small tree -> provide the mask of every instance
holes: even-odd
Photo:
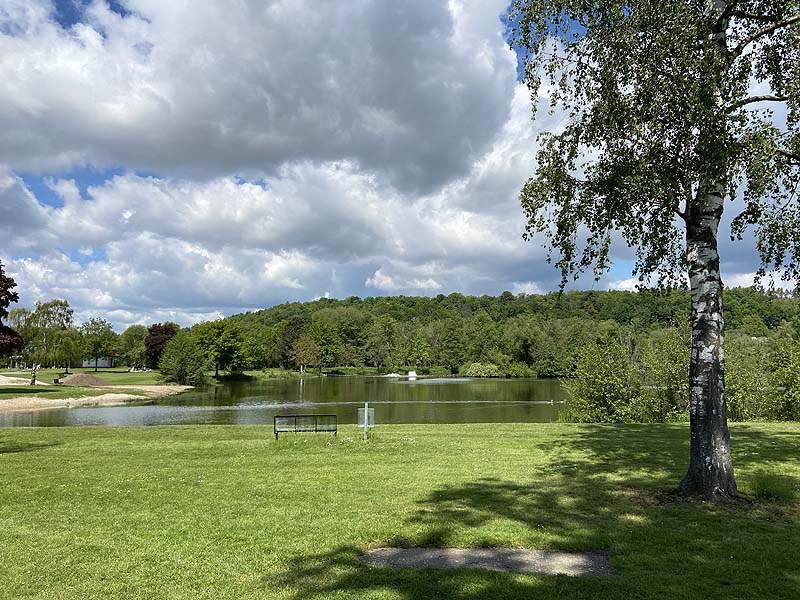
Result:
[[[577,367],[573,378],[565,380],[564,386],[568,394],[567,408],[561,416],[564,420],[583,422],[627,422],[644,420],[637,412],[639,401],[637,386],[630,368],[630,362],[627,349],[615,338],[607,338],[588,343],[579,351]]]
[[[431,349],[429,344],[422,331],[418,330],[412,339],[407,358],[407,364],[414,366],[429,366],[431,359]]]
[[[64,365],[67,373],[69,373],[69,369],[72,364],[81,360],[82,356],[81,336],[78,330],[73,327],[57,330],[53,334],[54,358],[57,362]]]
[[[148,329],[144,342],[146,350],[147,359],[147,363],[150,368],[157,368],[162,354],[167,344],[176,334],[180,328],[176,323],[167,322],[163,324],[159,323],[151,325]]]
[[[143,367],[146,363],[146,352],[145,339],[147,335],[147,328],[142,325],[135,324],[130,326],[120,335],[119,342],[119,351],[122,363],[127,366],[135,368]]]
[[[118,336],[113,330],[112,325],[107,321],[101,318],[93,318],[81,325],[80,330],[83,352],[85,357],[94,360],[96,372],[98,369],[98,363],[100,358],[105,357],[110,358],[116,353],[115,348]]]
[[[323,357],[322,350],[315,340],[309,334],[301,334],[294,343],[290,354],[290,358],[292,362],[300,367],[300,371],[304,372],[306,366],[321,368]]]
[[[34,334],[33,345],[36,349],[34,359],[38,362],[52,366],[60,360],[61,353],[58,345],[63,339],[62,333],[73,326],[73,311],[66,300],[60,299],[54,299],[46,302],[37,302],[34,310],[30,316],[30,324]]]
[[[193,329],[194,337],[199,348],[204,352],[215,369],[215,377],[219,377],[219,370],[241,366],[244,349],[243,340],[238,326],[226,320],[218,320],[198,324]]]
[[[165,381],[172,382],[182,385],[189,385],[196,386],[204,384],[206,380],[205,372],[208,366],[208,359],[204,352],[200,349],[192,335],[187,331],[183,330],[174,335],[167,344],[163,352],[158,366],[161,374]]]
[[[319,347],[321,352],[321,365],[327,367],[332,367],[338,365],[343,349],[343,344],[339,335],[337,326],[327,321],[321,320],[313,323],[310,327],[308,333],[312,337]]]

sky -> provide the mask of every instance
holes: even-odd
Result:
[[[345,1],[279,0],[204,1],[164,0],[3,0],[0,8],[0,257],[18,284],[22,307],[53,298],[67,298],[79,322],[95,315],[110,320],[116,329],[169,320],[185,325],[289,301],[380,295],[539,293],[557,289],[561,276],[547,261],[541,239],[523,242],[524,219],[517,195],[523,183],[534,172],[538,133],[561,128],[562,116],[541,109],[532,120],[530,92],[518,81],[518,61],[503,36],[508,0],[351,0]],[[749,286],[759,263],[752,243],[729,244],[723,226],[720,239],[726,284]],[[632,289],[630,248],[616,245],[612,271],[596,283],[590,276],[570,285],[570,289]]]

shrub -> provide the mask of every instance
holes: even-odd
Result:
[[[511,362],[504,369],[506,377],[518,378],[527,377],[536,377],[537,375],[536,371],[531,367],[523,363],[517,362]]]
[[[769,370],[769,355],[766,343],[762,340],[756,340],[743,336],[731,336],[726,342],[726,394],[729,419],[736,421],[744,421],[774,418],[781,418],[782,414],[780,403],[781,399],[777,391],[773,376]]]
[[[172,382],[182,385],[201,385],[207,382],[205,371],[209,368],[208,359],[197,345],[192,335],[186,331],[180,331],[167,343],[159,363],[159,367],[161,374],[165,381]]]
[[[500,377],[501,373],[499,367],[492,363],[482,363],[476,362],[474,363],[470,363],[464,366],[462,370],[463,375],[470,377]]]
[[[648,420],[642,414],[642,400],[638,393],[638,387],[631,370],[628,352],[618,339],[610,337],[586,344],[578,354],[578,361],[574,378],[565,381],[563,385],[569,395],[566,408],[559,416],[560,420],[579,422],[632,422]]]
[[[649,422],[662,422],[675,421],[688,416],[688,405],[689,391],[688,387],[690,334],[688,327],[659,329],[650,332],[643,341],[641,350],[635,365],[640,375],[641,385],[641,396],[637,404],[637,420]]]

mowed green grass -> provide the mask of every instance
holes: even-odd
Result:
[[[276,443],[268,426],[204,426],[133,428],[0,429],[0,597],[53,599],[94,598],[297,598],[466,598],[471,599],[630,598],[797,598],[800,594],[800,528],[798,504],[718,505],[660,501],[649,490],[674,485],[683,473],[688,450],[686,425],[647,425],[484,424],[379,426],[369,443],[361,442],[355,427],[344,427],[336,439],[326,434],[285,435]],[[370,568],[357,560],[366,548],[386,545],[423,546],[506,546],[607,552],[617,574],[610,578],[539,577],[487,572]],[[755,472],[766,470],[800,482],[800,427],[796,424],[745,424],[732,427],[736,465],[741,488]]]
[[[70,374],[79,373],[91,374],[105,381],[110,385],[154,385],[163,383],[160,373],[154,370],[145,372],[128,372],[127,368],[121,367],[119,368],[99,369],[96,373],[93,368],[70,368]],[[37,380],[50,384],[56,378],[64,377],[65,371],[60,369],[37,369]],[[0,375],[30,379],[30,370],[8,369],[1,369]]]

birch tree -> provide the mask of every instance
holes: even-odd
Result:
[[[719,222],[726,207],[736,208],[731,235],[740,238],[751,227],[762,262],[760,274],[775,272],[797,281],[800,250],[800,204],[797,197],[800,166],[800,68],[800,2],[796,0],[515,0],[509,15],[510,43],[524,58],[524,79],[530,89],[535,111],[539,96],[550,97],[551,107],[564,111],[567,120],[559,131],[542,135],[535,173],[521,191],[521,202],[527,218],[526,239],[543,234],[564,283],[589,268],[597,278],[609,269],[611,240],[622,241],[637,251],[634,272],[642,282],[683,283],[687,275],[691,292],[691,348],[689,382],[691,448],[688,472],[678,488],[683,494],[722,499],[737,495],[726,415],[723,338],[723,294],[718,247]]]

